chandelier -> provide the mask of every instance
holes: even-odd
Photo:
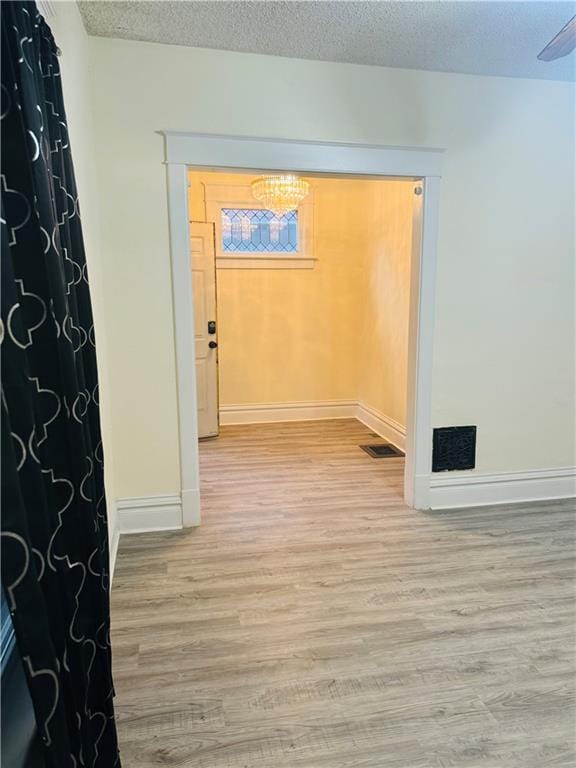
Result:
[[[297,208],[300,203],[309,194],[309,183],[294,175],[280,175],[278,176],[261,176],[251,183],[251,187],[254,198],[264,205],[266,209],[271,210],[276,216],[281,216]]]

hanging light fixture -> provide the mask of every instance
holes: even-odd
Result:
[[[253,197],[278,216],[281,216],[296,209],[309,192],[309,183],[294,175],[281,175],[277,176],[268,175],[257,178],[251,185]]]

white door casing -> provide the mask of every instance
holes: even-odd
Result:
[[[405,502],[418,509],[429,509],[430,493],[432,355],[434,331],[435,297],[435,280],[442,149],[396,147],[214,135],[164,131],[168,187],[170,246],[171,251],[178,394],[182,513],[182,526],[198,525],[201,521],[199,479],[198,416],[196,405],[196,382],[194,358],[194,304],[191,287],[189,253],[190,249],[187,169],[239,169],[255,172],[275,171],[310,172],[358,176],[379,176],[412,179],[421,183],[422,205],[416,206],[412,268],[411,313],[408,359],[410,385],[408,391],[405,486]]]
[[[213,223],[190,222],[190,253],[194,318],[196,387],[197,394],[198,438],[215,437],[218,433],[218,365],[216,301],[216,281],[214,227]],[[208,327],[210,323],[214,323],[214,329]]]

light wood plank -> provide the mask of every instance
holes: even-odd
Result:
[[[200,444],[204,526],[183,532],[142,534],[122,538],[112,594],[113,644],[119,730],[124,768],[519,768],[571,767],[576,764],[574,686],[576,521],[573,501],[421,513],[407,508],[402,501],[403,459],[372,459],[357,447],[375,437],[355,419],[330,421],[224,427],[220,438]]]

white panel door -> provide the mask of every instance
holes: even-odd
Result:
[[[218,417],[218,374],[216,296],[216,282],[214,236],[214,225],[210,223],[191,222],[191,259],[194,306],[195,354],[197,389],[198,432],[200,438],[210,437],[218,435],[219,422]]]

